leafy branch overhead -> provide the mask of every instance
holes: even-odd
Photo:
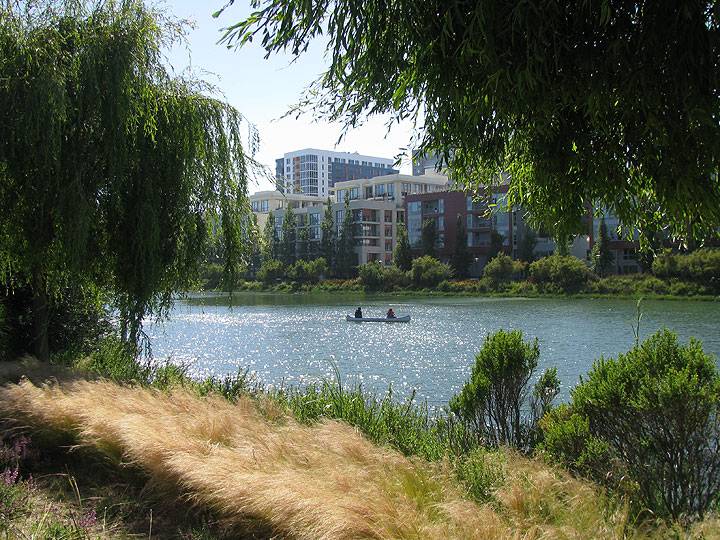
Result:
[[[305,98],[318,114],[354,126],[370,114],[389,113],[396,119],[415,119],[423,134],[417,151],[424,153],[439,152],[465,186],[475,187],[505,169],[511,176],[510,204],[523,204],[538,221],[560,233],[578,230],[589,205],[598,204],[614,211],[627,225],[639,225],[641,232],[667,226],[678,237],[702,237],[720,226],[720,181],[718,177],[720,146],[720,13],[714,1],[687,2],[606,0],[595,2],[523,2],[504,0],[421,2],[403,0],[253,0],[254,12],[246,19],[228,27],[223,43],[240,46],[258,37],[268,55],[288,51],[296,55],[303,53],[314,38],[326,40],[331,64]]]

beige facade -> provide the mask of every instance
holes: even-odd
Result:
[[[392,174],[368,179],[361,179],[337,183],[331,193],[332,210],[337,234],[341,231],[345,209],[345,197],[349,199],[350,210],[353,214],[353,222],[357,256],[359,264],[377,260],[389,265],[392,261],[392,253],[395,246],[398,223],[405,223],[404,196],[411,193],[428,193],[448,190],[448,178],[441,175],[425,175],[421,177],[399,174]],[[270,212],[274,215],[277,235],[280,239],[285,210],[290,206],[297,217],[298,227],[308,227],[310,241],[319,242],[321,234],[320,226],[328,199],[298,194],[284,194],[278,191],[263,191],[251,195],[250,200],[260,228],[264,227]]]

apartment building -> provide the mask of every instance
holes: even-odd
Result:
[[[278,191],[261,191],[255,193],[250,196],[251,208],[257,217],[258,225],[261,230],[265,225],[269,214],[284,210],[289,207],[296,211],[305,211],[305,209],[322,209],[327,198],[323,199],[318,197],[301,194],[291,193],[286,194]]]
[[[397,224],[405,222],[404,197],[411,194],[433,193],[447,190],[448,178],[440,175],[427,175],[421,178],[397,173],[368,179],[359,179],[336,183],[332,193],[331,201],[336,230],[336,235],[340,233],[345,215],[345,199],[347,198],[352,213],[357,259],[360,264],[377,260],[388,265],[392,263],[392,253],[397,239]],[[250,198],[253,212],[257,215],[259,227],[264,228],[269,212],[274,214],[277,237],[281,239],[284,216],[287,208],[292,208],[296,218],[298,229],[307,227],[310,242],[319,242],[321,238],[320,226],[324,215],[327,198],[291,193],[285,194],[278,191],[264,191],[253,194]]]
[[[285,193],[300,193],[313,196],[327,197],[334,185],[338,182],[398,173],[399,171],[393,168],[394,160],[380,157],[363,155],[356,153],[338,152],[308,148],[287,153],[283,157],[276,160],[276,181],[278,190]]]
[[[335,206],[335,221],[339,231],[344,215],[344,200],[348,199],[350,208],[353,213],[354,231],[358,260],[360,264],[377,260],[387,265],[392,264],[392,255],[396,241],[398,224],[405,223],[405,198],[414,194],[430,194],[446,191],[448,187],[448,178],[442,175],[430,174],[420,177],[398,174],[336,183],[334,191]]]

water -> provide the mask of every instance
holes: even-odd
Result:
[[[202,305],[184,302],[177,305],[169,322],[148,328],[155,357],[189,365],[192,375],[231,374],[248,367],[263,383],[275,385],[299,385],[333,377],[333,362],[346,381],[361,382],[364,387],[384,393],[390,384],[400,399],[413,391],[434,406],[443,406],[468,378],[474,357],[488,333],[503,329],[521,329],[527,339],[538,337],[541,353],[538,373],[547,367],[556,366],[562,384],[561,399],[569,398],[569,391],[590,368],[594,359],[627,351],[634,343],[633,327],[637,306],[633,300],[599,299],[440,298],[372,299],[337,295],[318,297],[283,295],[242,294],[233,308],[223,304],[226,298],[207,298]],[[720,356],[720,303],[689,301],[644,301],[640,329],[642,338],[663,327],[675,330],[683,342],[692,336],[701,340],[706,351]],[[409,324],[351,323],[344,321],[345,314],[352,314],[359,304],[366,316],[383,316],[389,306],[399,315],[413,315]]]

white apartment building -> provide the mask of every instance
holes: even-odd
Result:
[[[429,193],[448,190],[448,178],[441,175],[425,175],[421,177],[399,174],[393,174],[367,179],[361,179],[337,183],[331,197],[332,208],[337,234],[341,231],[345,213],[345,196],[349,201],[350,211],[352,212],[358,264],[376,260],[388,265],[392,263],[392,255],[397,236],[397,224],[405,222],[404,196],[411,193]],[[328,198],[301,194],[284,194],[277,191],[263,191],[250,196],[253,211],[257,214],[261,229],[265,225],[269,212],[273,212],[277,234],[280,239],[285,210],[290,207],[296,215],[298,228],[307,227],[310,241],[319,241],[321,237],[320,225]]]
[[[399,172],[393,168],[394,160],[380,157],[362,155],[357,153],[339,152],[309,148],[286,153],[283,157],[276,160],[276,180],[278,190],[287,193],[301,193],[307,195],[327,197],[336,182],[386,175]]]

